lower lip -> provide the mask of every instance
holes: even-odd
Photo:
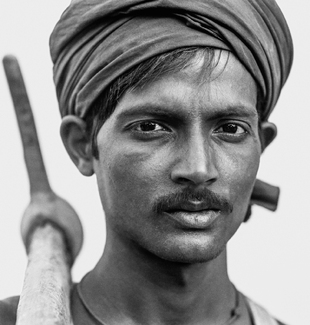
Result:
[[[165,212],[165,214],[172,218],[175,221],[182,226],[186,228],[195,229],[205,229],[209,227],[218,217],[221,213],[221,211],[219,210],[204,210],[202,211],[193,212],[187,211],[186,211]]]

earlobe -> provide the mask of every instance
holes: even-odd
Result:
[[[260,130],[260,136],[261,142],[262,152],[271,144],[276,137],[277,135],[277,129],[276,125],[270,122],[265,121],[261,123]]]
[[[93,158],[91,148],[91,142],[89,136],[86,132],[86,123],[81,118],[72,115],[68,115],[63,118],[61,125],[60,132],[62,140],[67,151],[70,157],[81,173],[85,176],[90,176],[94,174],[93,165]]]

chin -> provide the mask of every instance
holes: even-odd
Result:
[[[170,241],[165,243],[164,247],[157,247],[152,253],[158,257],[169,262],[189,264],[204,263],[210,262],[218,257],[224,251],[226,246],[225,243],[218,244],[202,242],[197,240],[195,241],[178,243],[176,242],[171,243]]]

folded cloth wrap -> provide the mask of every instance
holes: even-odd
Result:
[[[60,109],[62,116],[72,114],[84,118],[94,102],[115,79],[141,62],[156,55],[178,48],[191,46],[212,47],[230,50],[243,64],[255,80],[262,94],[264,103],[261,113],[262,119],[267,119],[275,105],[291,68],[293,53],[293,47],[290,32],[281,11],[274,0],[130,0],[73,0],[57,24],[50,38],[51,57],[54,63],[54,77]]]

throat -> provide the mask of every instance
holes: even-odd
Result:
[[[219,324],[231,318],[232,312],[236,306],[236,292],[227,275],[226,268],[226,256],[225,252],[210,263],[188,264],[176,263],[158,260],[144,259],[138,261],[133,258],[125,259],[103,257],[94,270],[85,277],[80,285],[81,296],[87,297],[87,306],[100,319],[105,320],[104,324],[199,324],[214,323]]]

